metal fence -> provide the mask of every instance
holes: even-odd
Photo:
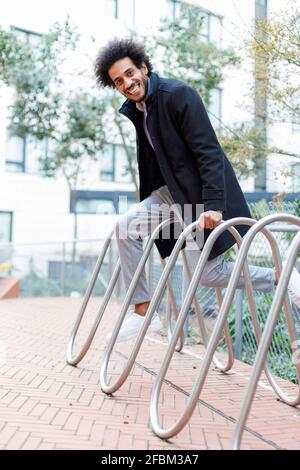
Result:
[[[21,297],[52,296],[83,296],[104,240],[77,240],[72,242],[27,244],[0,244],[0,275],[12,275],[20,278]],[[250,316],[247,300],[242,290],[238,290],[229,315],[229,324],[237,358],[251,364],[254,358],[257,347]],[[281,313],[269,352],[269,363],[274,373],[290,380],[297,381],[292,360],[291,347],[283,314]],[[291,202],[268,202],[262,201],[249,204],[253,217],[259,219],[268,214],[280,212],[300,215],[300,201],[295,200]],[[208,332],[212,330],[218,310],[214,289],[198,286],[197,297],[201,306]],[[268,243],[262,235],[258,235],[252,245],[248,258],[249,263],[261,266],[273,266],[272,254]],[[103,269],[95,287],[94,296],[102,296],[113,271],[118,254],[116,244],[112,243],[104,262]],[[274,225],[272,229],[283,257],[297,231],[288,226]],[[160,260],[157,252],[153,250],[146,267],[150,292],[154,291],[162,271]],[[260,323],[263,328],[272,300],[272,294],[254,293]],[[182,277],[183,269],[180,257],[171,275],[172,284],[177,302],[180,307],[182,292]],[[186,326],[187,342],[202,342],[195,319],[193,309],[192,308]],[[123,299],[124,289],[120,278],[112,298]],[[300,334],[300,312],[296,307],[292,306],[296,327]],[[231,249],[226,255],[229,259],[235,259],[235,249]],[[159,307],[162,313],[166,308],[166,294]]]

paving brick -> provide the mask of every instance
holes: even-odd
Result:
[[[31,416],[41,417],[47,409],[48,407],[48,405],[39,403],[39,404],[36,405],[30,413]]]
[[[40,444],[38,449],[41,450],[53,450],[55,448],[55,444],[53,443],[44,442]]]
[[[6,424],[0,433],[0,444],[6,445],[14,435],[17,431],[18,428],[16,427],[11,426],[7,424]]]
[[[24,443],[22,446],[22,450],[37,450],[39,447],[42,441],[42,439],[40,438],[35,438],[30,436]]]
[[[17,431],[9,441],[6,446],[6,450],[17,450],[21,449],[22,446],[29,435],[29,432],[27,432]]]
[[[67,411],[60,410],[55,417],[53,421],[54,426],[55,425],[64,426],[68,419],[70,415],[70,413],[71,412]]]
[[[119,430],[112,430],[106,429],[104,435],[102,443],[105,446],[111,446],[111,449],[113,449],[117,448],[120,432]]]
[[[90,435],[93,424],[93,420],[83,419],[80,422],[80,423],[76,433],[79,435],[89,436]]]
[[[80,422],[82,418],[82,416],[77,414],[71,413],[67,421],[65,422],[64,429],[75,431],[77,430]]]
[[[42,421],[44,421],[48,423],[51,423],[59,411],[59,408],[51,406],[46,406],[46,407],[44,411],[40,417]]]

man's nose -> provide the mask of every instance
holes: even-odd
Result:
[[[131,88],[132,84],[132,80],[129,78],[128,78],[124,80],[125,88],[127,90]]]

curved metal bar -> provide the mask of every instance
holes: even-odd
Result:
[[[122,386],[129,374],[131,370],[155,310],[160,301],[168,279],[182,247],[186,239],[197,226],[200,222],[196,221],[185,228],[179,237],[164,269],[147,310],[142,326],[132,351],[122,372],[115,382],[110,385],[107,381],[107,370],[110,357],[120,329],[131,299],[139,278],[144,267],[154,241],[159,232],[170,222],[167,220],[163,222],[154,230],[149,239],[138,267],[133,278],[123,304],[119,318],[112,335],[106,351],[105,351],[100,371],[100,380],[101,388],[104,393],[111,394]],[[177,330],[178,320],[175,327],[176,333],[176,341],[173,349],[175,349],[180,334],[183,327],[183,322]],[[250,221],[253,219],[239,218],[238,220]],[[231,224],[228,221],[225,229]],[[230,228],[233,234],[237,231]],[[187,314],[186,309],[184,319],[185,321]],[[206,243],[207,246],[208,241],[213,234],[212,233]],[[210,251],[212,245],[208,245]],[[203,256],[203,251],[200,257],[200,260]],[[209,257],[207,253],[206,259]]]
[[[167,284],[167,310],[166,314],[167,336],[169,340],[171,336],[171,322],[172,318],[171,311],[171,304],[172,306],[173,312],[175,320],[177,320],[178,316],[178,310],[173,288],[169,278]],[[182,330],[176,347],[176,351],[179,352],[183,349],[185,336],[183,330]],[[163,269],[164,269],[166,265],[166,261],[165,260],[161,258],[161,262]]]
[[[152,428],[156,434],[163,438],[168,438],[178,433],[187,423],[191,416],[198,400],[202,389],[215,351],[219,341],[227,319],[227,315],[232,302],[241,272],[244,266],[245,284],[249,298],[253,300],[253,295],[248,266],[246,262],[246,257],[251,243],[255,235],[269,223],[279,220],[283,220],[300,224],[300,220],[294,216],[284,215],[274,215],[265,217],[262,221],[258,222],[248,218],[237,218],[224,222],[213,231],[209,237],[203,250],[195,271],[193,278],[187,293],[170,343],[162,366],[154,385],[151,398],[151,403],[150,416]],[[170,362],[174,352],[174,344],[176,343],[178,332],[185,320],[187,312],[202,274],[203,270],[213,244],[220,234],[233,225],[244,225],[253,225],[244,238],[233,269],[216,323],[206,350],[198,378],[195,383],[186,408],[179,418],[170,428],[166,429],[160,427],[158,415],[158,403],[160,390]],[[298,403],[299,395],[295,398],[291,398],[283,393],[273,377],[269,372],[268,377],[276,393],[288,404],[294,404]],[[250,305],[251,310],[255,305],[253,301],[254,305]],[[289,319],[292,323],[292,318]]]
[[[160,290],[160,294],[159,299],[155,294],[148,308],[140,331],[137,338],[136,342],[125,367],[117,380],[113,384],[109,384],[107,380],[107,370],[110,357],[117,339],[117,337],[124,319],[132,297],[137,285],[140,276],[144,268],[152,247],[156,238],[164,227],[171,223],[181,223],[178,221],[165,220],[158,226],[154,230],[149,238],[142,256],[125,297],[120,314],[104,354],[100,370],[100,382],[101,388],[104,393],[111,394],[122,386],[129,374],[131,370],[147,330],[151,322],[155,310],[162,296],[164,288],[166,287],[167,277],[164,277],[165,281]],[[164,270],[161,277],[163,277],[165,270]],[[153,300],[155,297],[155,303]]]
[[[101,305],[87,339],[78,354],[75,355],[73,351],[75,339],[80,325],[98,277],[104,259],[114,234],[114,229],[106,239],[98,258],[88,286],[78,315],[69,338],[67,350],[67,363],[70,365],[75,365],[79,363],[88,351],[96,332],[106,307],[114,288],[120,272],[120,265],[119,260],[116,266],[111,279],[107,287],[106,292]]]
[[[224,329],[224,333],[225,343],[227,347],[227,352],[228,356],[227,359],[227,363],[224,365],[222,365],[221,361],[215,358],[215,356],[214,355],[213,360],[215,365],[219,370],[220,371],[224,373],[229,371],[232,367],[234,363],[234,354],[231,335],[230,334],[228,323],[226,321]],[[216,294],[217,302],[220,310],[222,303],[222,296],[221,289],[216,287],[215,292],[216,290]]]
[[[243,401],[239,417],[236,423],[232,440],[231,449],[236,450],[240,448],[243,431],[253,402],[258,383],[267,355],[271,343],[272,337],[278,318],[280,310],[285,298],[289,280],[299,252],[300,250],[300,231],[295,237],[292,243],[289,255],[283,270],[282,271],[269,314],[261,339],[255,359],[251,376]],[[295,347],[294,352],[296,353]]]
[[[232,343],[231,338],[228,327],[228,325],[225,326],[224,335],[228,353],[227,362],[224,366],[221,361],[214,356],[213,360],[214,364],[220,371],[225,372],[231,369],[234,362],[234,356]],[[205,347],[207,346],[208,342],[208,337],[201,310],[197,297],[195,292],[195,295],[193,301],[200,330],[202,339]],[[192,277],[185,250],[182,250],[182,254],[184,266],[190,283],[192,278]],[[220,289],[215,288],[219,308],[222,302],[222,295]]]
[[[291,406],[297,406],[300,402],[300,387],[297,395],[294,397],[290,397],[277,383],[275,378],[271,372],[266,361],[264,369],[269,382],[275,392],[283,402]],[[260,228],[260,232],[266,237],[270,245],[272,251],[272,255],[275,263],[276,270],[280,275],[281,271],[281,258],[277,243],[272,233],[271,233],[265,225],[272,223],[267,220],[264,226]],[[284,308],[285,317],[292,346],[297,339],[297,335],[290,305],[288,298],[286,297],[283,304]],[[261,330],[256,312],[256,308],[253,295],[249,296],[248,292],[249,288],[249,284],[247,283],[246,289],[248,296],[250,311],[257,343],[258,345],[261,337]],[[275,217],[280,220],[284,220],[290,215],[281,215],[276,215],[268,216],[261,220],[267,219],[267,217],[272,217],[273,222]],[[296,369],[298,380],[300,383],[300,364]],[[249,243],[249,247],[255,236],[258,232],[253,231],[252,239]],[[300,225],[300,219],[298,219],[299,227]]]
[[[196,294],[193,300],[193,303],[195,308],[197,321],[198,323],[201,334],[202,339],[204,344],[207,344],[207,333],[205,325],[202,314],[202,310],[200,306]],[[186,274],[189,280],[189,282],[191,282],[192,276],[187,257],[185,249],[183,249],[182,252],[182,256],[184,268],[186,272]],[[171,336],[171,334],[169,339],[170,341]]]

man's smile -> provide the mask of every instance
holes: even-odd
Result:
[[[130,88],[130,90],[126,92],[130,95],[134,95],[138,93],[140,89],[140,85],[139,83],[135,83],[137,84],[134,84],[134,86]]]

